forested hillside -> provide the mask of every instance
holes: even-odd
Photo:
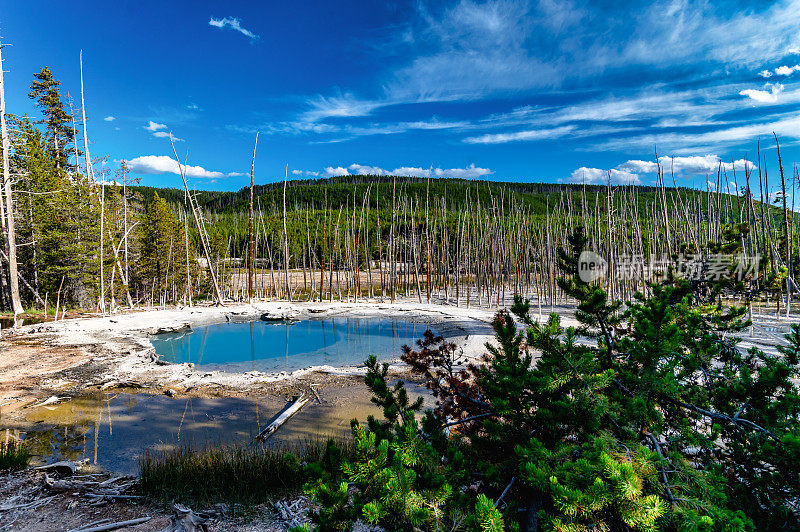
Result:
[[[770,272],[794,278],[793,257],[797,255],[796,218],[781,194],[797,180],[769,180],[760,167],[729,175],[721,164],[705,191],[678,187],[675,177],[660,171],[656,186],[519,183],[440,178],[432,179],[369,175],[268,183],[254,186],[252,226],[249,187],[235,192],[165,189],[140,186],[125,162],[90,157],[86,124],[49,69],[44,68],[32,79],[30,94],[41,116],[8,115],[9,173],[14,176],[11,199],[14,233],[6,229],[2,306],[13,309],[11,252],[16,253],[21,297],[26,306],[66,306],[103,311],[116,307],[187,302],[200,298],[244,297],[248,284],[243,272],[249,260],[251,226],[253,239],[254,289],[259,297],[300,298],[357,298],[367,296],[407,296],[470,304],[499,305],[514,293],[534,294],[551,304],[564,295],[555,284],[556,250],[578,224],[586,226],[590,247],[614,261],[623,256],[653,256],[702,250],[726,228],[745,223],[741,238],[746,253],[762,256]],[[609,277],[605,280],[612,295],[631,295],[641,284]],[[774,205],[770,205],[765,191],[780,190]]]

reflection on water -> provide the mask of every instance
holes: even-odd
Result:
[[[250,442],[286,404],[284,398],[270,397],[244,398],[170,398],[164,395],[118,394],[100,392],[58,404],[34,408],[27,416],[27,420],[42,428],[28,432],[24,438],[32,453],[47,460],[69,459],[76,460],[85,459],[106,469],[125,474],[137,474],[138,458],[146,450],[167,450],[183,444],[201,448],[208,446],[243,444]],[[342,437],[350,434],[350,420],[354,418],[364,421],[369,414],[380,416],[380,409],[371,403],[365,386],[326,389],[323,404],[312,402],[280,429],[270,441],[275,444],[296,442],[328,436]],[[410,387],[412,398],[428,392],[423,387]]]
[[[403,344],[411,345],[428,329],[427,325],[394,319],[346,317],[295,321],[272,322],[226,323],[200,327],[191,332],[160,334],[150,338],[157,352],[168,362],[191,362],[208,369],[218,369],[230,371],[290,371],[316,365],[346,366],[360,364],[371,354],[381,359],[399,358]]]
[[[45,318],[35,317],[28,317],[24,318],[17,318],[17,325],[19,326],[36,324],[45,322]],[[0,316],[0,329],[12,328],[14,325],[14,316]]]

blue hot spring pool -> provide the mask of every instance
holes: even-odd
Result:
[[[257,321],[242,323],[225,323],[202,326],[188,332],[159,334],[151,337],[151,342],[163,360],[175,363],[190,362],[203,369],[237,372],[256,371],[270,372],[291,371],[317,365],[345,366],[360,365],[371,355],[384,360],[399,358],[403,344],[413,345],[429,326],[424,324],[389,318],[334,317],[296,321],[274,322]]]

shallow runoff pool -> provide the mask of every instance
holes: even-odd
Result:
[[[382,360],[399,358],[403,344],[413,345],[422,335],[429,325],[391,318],[333,317],[328,318],[273,322],[257,321],[242,323],[226,323],[201,326],[189,332],[159,334],[151,337],[151,342],[163,360],[175,363],[190,362],[205,369],[241,372],[253,370],[267,372],[290,371],[319,365],[344,366],[361,365],[371,354]]]

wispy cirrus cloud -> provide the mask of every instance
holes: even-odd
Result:
[[[537,129],[504,133],[485,134],[480,136],[463,138],[463,142],[470,144],[498,144],[519,141],[526,141],[557,138],[562,137],[575,130],[576,126],[571,125],[545,129]]]
[[[299,117],[301,121],[311,123],[324,119],[331,118],[354,117],[367,116],[375,109],[383,105],[379,102],[359,99],[351,93],[338,94],[338,95],[327,97],[319,95],[308,99],[306,102],[308,109],[302,112]]]
[[[134,158],[126,162],[133,173],[142,174],[171,174],[180,175],[180,171],[178,163],[172,157],[161,155],[147,155]],[[233,172],[226,173],[217,171],[210,171],[200,166],[186,165],[182,165],[185,175],[192,178],[217,179],[228,177],[243,176],[245,173]]]
[[[358,89],[339,87],[303,98],[303,104],[288,120],[259,125],[258,130],[277,135],[306,136],[309,143],[339,143],[366,136],[430,131],[482,150],[494,145],[566,139],[579,150],[611,149],[628,152],[652,152],[654,144],[681,155],[730,147],[769,132],[771,127],[796,139],[800,134],[786,127],[798,110],[800,92],[791,84],[795,61],[787,58],[800,48],[800,0],[781,0],[746,10],[698,0],[666,0],[614,8],[569,0],[459,0],[448,3],[420,1],[408,22],[392,28],[387,39],[393,43],[385,69],[376,69],[373,89],[361,82]],[[784,84],[753,85],[753,76],[760,68],[762,77],[780,78]],[[351,171],[347,168],[331,166],[331,171]],[[469,106],[477,112],[463,112]]]
[[[701,60],[721,72],[735,64],[742,68],[778,59],[800,44],[800,23],[795,15],[800,7],[800,0],[783,0],[757,12],[735,11],[707,2],[677,1],[655,2],[626,10],[624,18],[605,16],[604,8],[570,2],[507,0],[480,2],[462,0],[450,6],[429,6],[425,1],[418,4],[417,20],[404,30],[418,52],[409,62],[390,73],[379,98],[364,99],[348,94],[348,107],[363,101],[371,110],[383,105],[418,102],[475,100],[544,88],[558,88],[579,78],[593,78],[630,65],[646,65],[660,70]]]
[[[211,17],[209,21],[209,25],[222,29],[227,27],[242,34],[251,39],[251,43],[260,38],[255,33],[242,27],[240,19],[236,17],[228,17],[217,19]]]

